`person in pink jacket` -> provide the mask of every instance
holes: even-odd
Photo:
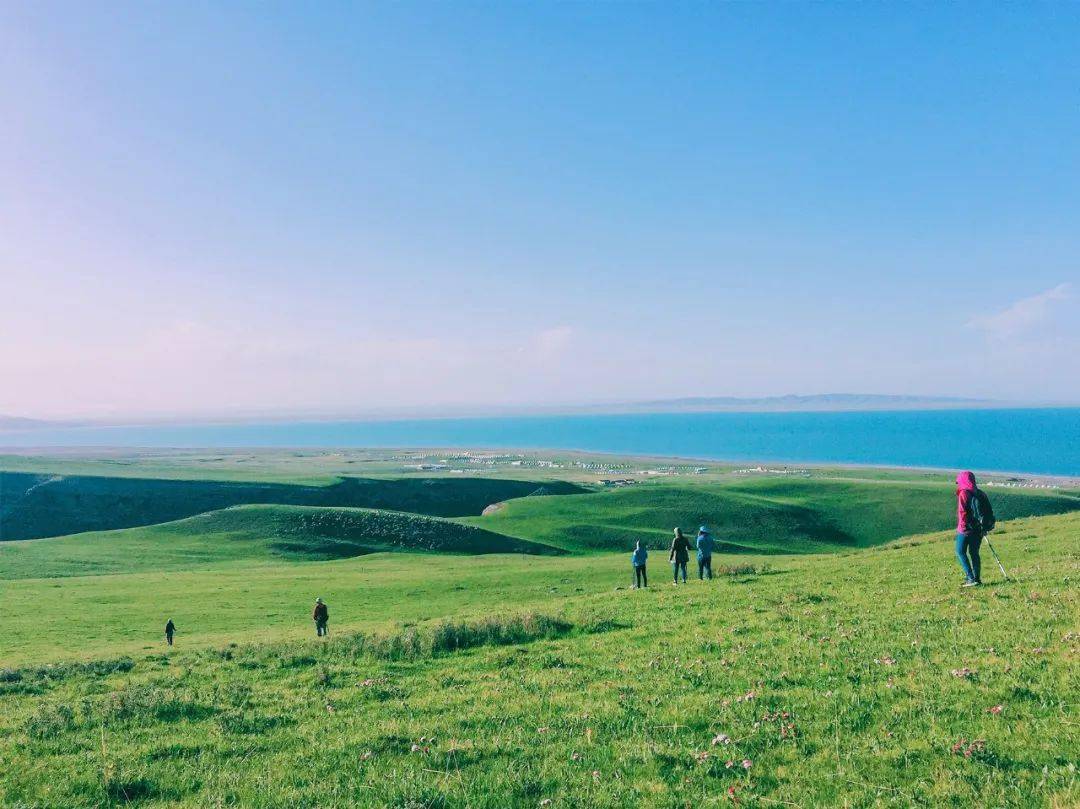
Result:
[[[957,557],[965,575],[964,588],[981,585],[981,562],[979,550],[984,533],[983,525],[979,515],[980,507],[980,497],[985,498],[978,489],[973,472],[965,471],[957,474],[957,532],[955,549]]]

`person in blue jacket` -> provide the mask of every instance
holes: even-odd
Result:
[[[701,525],[699,531],[696,541],[697,558],[699,579],[703,580],[707,577],[710,581],[712,578],[712,555],[715,543],[706,525]]]
[[[632,562],[634,573],[634,589],[641,587],[647,587],[647,580],[646,565],[648,554],[645,544],[640,540],[638,540],[632,555]]]

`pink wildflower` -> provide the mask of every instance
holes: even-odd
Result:
[[[749,759],[743,759],[742,763],[742,767],[748,771],[751,767],[753,762]]]
[[[720,733],[713,737],[711,744],[714,746],[721,744],[726,745],[730,744],[731,740],[729,736],[723,733]]]
[[[998,715],[1002,713],[1003,709],[1003,705],[996,705],[987,709],[987,712],[993,715]]]

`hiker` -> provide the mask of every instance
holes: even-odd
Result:
[[[700,525],[698,535],[696,541],[697,559],[699,580],[703,580],[707,577],[710,581],[712,578],[712,570],[711,566],[712,558],[712,553],[715,546],[715,542],[709,532],[706,525]]]
[[[316,598],[315,605],[312,616],[316,626],[317,636],[324,636],[328,635],[328,608],[321,598]]]
[[[173,646],[173,640],[176,629],[173,620],[170,618],[165,626],[165,637],[169,646]]]
[[[638,540],[632,555],[632,564],[634,572],[634,589],[638,589],[641,587],[647,587],[647,580],[646,565],[648,554],[647,549],[643,541]]]
[[[973,473],[968,470],[957,474],[957,513],[958,519],[955,552],[965,576],[963,587],[981,586],[981,571],[980,546],[984,535],[993,528],[995,520],[989,500],[983,491],[978,488]]]
[[[673,584],[677,585],[680,571],[682,576],[683,583],[687,582],[687,565],[689,558],[689,552],[690,546],[688,541],[682,533],[680,528],[676,527],[674,530],[674,537],[672,542],[669,556],[669,560],[672,565],[674,581]]]

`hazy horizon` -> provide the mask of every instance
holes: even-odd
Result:
[[[10,115],[0,134],[0,414],[42,419],[563,406],[709,396],[759,397],[844,391],[1038,402],[1080,402],[1080,49],[1080,5],[574,5],[168,6],[118,2],[107,7],[10,4],[0,9],[0,97]]]
[[[28,427],[53,424],[90,425],[124,424],[243,423],[269,422],[418,420],[493,417],[669,413],[746,413],[763,412],[822,413],[852,411],[1018,409],[1070,409],[1080,407],[1080,402],[995,399],[959,397],[845,393],[836,392],[827,394],[789,394],[761,397],[692,396],[674,398],[551,402],[546,404],[452,405],[437,404],[389,407],[324,409],[254,408],[176,412],[141,412],[119,413],[108,416],[79,415],[44,419],[25,414],[0,413],[0,429],[18,429],[18,422],[26,422]]]

